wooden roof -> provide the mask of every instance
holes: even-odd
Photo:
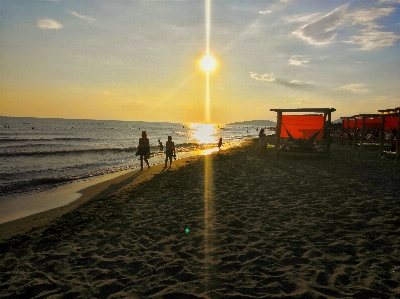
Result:
[[[395,107],[397,108],[390,109],[378,110],[378,112],[380,112],[382,114],[396,114],[400,113],[400,107]]]
[[[381,114],[358,114],[354,116],[357,117],[362,117],[364,116],[373,118],[374,117],[378,118],[379,117],[380,119]]]
[[[337,110],[334,108],[296,108],[290,109],[270,109],[270,111],[281,112],[313,112],[320,113],[333,112]]]

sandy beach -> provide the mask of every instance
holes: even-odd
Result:
[[[267,156],[259,157],[256,138],[241,147],[227,149],[218,154],[193,157],[177,161],[171,169],[164,169],[161,164],[143,172],[134,171],[86,189],[80,199],[68,206],[0,225],[0,298],[272,298],[400,298],[400,166],[398,162],[379,158],[376,151],[355,149],[337,144],[332,145],[330,158],[318,156],[282,156],[276,160],[271,149]]]

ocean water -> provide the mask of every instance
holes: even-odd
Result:
[[[176,149],[177,159],[198,154],[205,150],[215,149],[220,137],[226,146],[239,145],[245,138],[254,138],[259,134],[256,127],[233,125],[191,124],[154,122],[115,121],[29,118],[0,117],[0,197],[46,189],[70,182],[119,171],[140,168],[140,162],[135,154],[140,136],[143,130],[147,131],[151,149],[150,165],[163,163],[166,155],[158,147],[159,138],[164,146],[168,136],[172,136]]]

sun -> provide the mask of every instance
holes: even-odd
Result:
[[[207,55],[203,57],[200,63],[201,68],[205,71],[208,72],[209,72],[215,69],[216,65],[216,62],[214,58],[210,55]]]

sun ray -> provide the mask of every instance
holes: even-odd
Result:
[[[206,38],[206,55],[209,55],[210,37],[211,18],[211,0],[205,0],[205,12]]]
[[[213,202],[212,187],[212,173],[211,160],[209,156],[205,156],[204,189],[204,244],[205,242],[204,267],[205,271],[204,276],[204,283],[207,290],[209,288],[209,284],[212,279],[212,272],[210,268],[212,264],[210,260],[211,256],[211,243],[210,236],[213,224],[212,217]],[[210,34],[211,20],[210,16],[211,12],[211,0],[205,0],[206,30],[206,57],[210,57]],[[205,113],[205,117],[206,123],[210,123],[211,119],[210,112],[210,67],[208,66],[205,68],[203,67],[206,73],[206,90]]]

